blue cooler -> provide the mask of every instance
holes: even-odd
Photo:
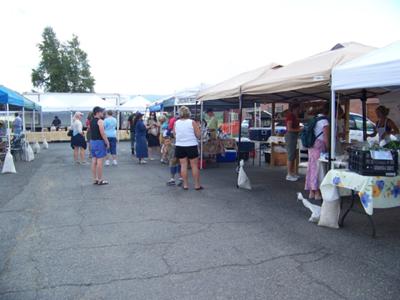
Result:
[[[235,162],[237,157],[237,155],[236,150],[226,150],[225,152],[225,156],[223,156],[220,154],[218,154],[216,158],[217,162],[221,163],[230,162]]]

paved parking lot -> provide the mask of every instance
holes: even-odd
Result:
[[[105,169],[105,177],[111,182],[109,186],[92,186],[89,166],[77,166],[72,163],[71,152],[68,144],[50,144],[50,149],[39,154],[37,159],[31,163],[17,162],[18,175],[0,175],[0,299],[399,299],[400,287],[400,209],[378,211],[375,218],[378,229],[378,239],[371,239],[367,219],[358,215],[350,215],[344,229],[336,230],[321,228],[308,222],[309,213],[296,199],[296,192],[302,190],[304,182],[290,183],[284,181],[285,171],[278,168],[246,167],[254,187],[253,191],[237,190],[233,165],[222,165],[202,171],[204,191],[184,191],[176,187],[167,187],[168,168],[155,161],[143,166],[131,161],[127,143],[121,143],[119,166]]]

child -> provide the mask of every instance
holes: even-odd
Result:
[[[169,181],[167,183],[168,186],[171,186],[176,185],[175,179],[175,175],[179,172],[178,186],[182,184],[183,181],[180,175],[180,166],[179,161],[175,156],[175,145],[172,143],[170,135],[166,135],[164,138],[163,156],[167,158],[169,162],[170,171],[171,177]]]

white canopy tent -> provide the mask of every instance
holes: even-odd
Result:
[[[387,93],[400,87],[400,40],[383,48],[372,51],[367,54],[332,69],[332,75],[331,91],[332,107],[331,115],[335,115],[336,103],[336,93],[338,92],[345,95],[353,93],[359,90],[362,90],[365,103],[367,96],[367,92],[373,90],[376,95]],[[334,158],[335,152],[335,138],[334,130],[336,127],[335,118],[332,118],[331,147],[331,157]],[[363,110],[364,128],[364,134],[366,131],[366,109],[364,104]],[[365,133],[363,138],[366,139]]]
[[[367,88],[386,87],[400,85],[400,40],[383,48],[371,52],[361,57],[355,59],[345,64],[335,67],[332,71],[332,90],[336,91]]]
[[[124,112],[134,112],[138,111],[144,113],[151,103],[149,100],[144,97],[139,95],[139,96],[130,97],[130,98],[119,107],[119,111]]]
[[[117,100],[113,101],[107,100],[103,100],[113,95],[114,99],[119,97],[115,94],[111,95],[107,94],[107,95],[87,93],[44,93],[42,94],[25,94],[26,97],[31,99],[37,100],[42,107],[42,112],[49,112],[72,111],[91,111],[95,106],[99,106],[108,109],[117,109]]]

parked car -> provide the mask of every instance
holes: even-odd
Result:
[[[362,115],[355,113],[350,113],[349,120],[349,135],[350,141],[355,140],[361,142],[363,141],[363,119]],[[370,134],[374,132],[375,124],[367,118],[367,133]],[[378,136],[373,137],[372,139],[378,141]]]

